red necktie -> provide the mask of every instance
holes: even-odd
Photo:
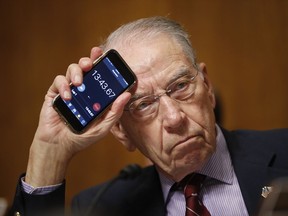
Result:
[[[184,189],[184,193],[186,201],[186,211],[185,216],[211,216],[209,212],[205,206],[204,206],[199,197],[199,194],[201,186],[206,176],[199,174],[193,174],[186,177],[178,183]]]

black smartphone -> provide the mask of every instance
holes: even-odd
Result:
[[[89,125],[92,121],[103,114],[107,109],[116,99],[121,93],[130,89],[136,82],[136,76],[116,50],[111,49],[95,61],[91,70],[84,74],[82,85],[76,87],[71,84],[72,99],[68,101],[61,98],[60,95],[56,96],[53,102],[53,106],[54,108],[64,120],[67,125],[76,133],[82,133]]]

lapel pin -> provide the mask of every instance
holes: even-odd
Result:
[[[262,195],[261,193],[262,197],[267,198],[269,194],[273,191],[273,188],[269,186],[264,186],[262,189]]]

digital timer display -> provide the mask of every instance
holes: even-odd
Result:
[[[87,125],[93,118],[96,115],[106,108],[115,98],[118,95],[125,89],[127,89],[128,83],[109,59],[107,56],[103,60],[93,67],[91,72],[84,76],[83,83],[81,86],[75,87],[75,86],[71,88],[72,95],[72,99],[68,101],[64,101],[67,106],[83,126]]]

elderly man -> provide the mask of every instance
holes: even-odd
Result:
[[[78,64],[69,65],[66,76],[57,76],[48,91],[41,111],[39,123],[31,148],[26,175],[19,180],[13,210],[20,215],[36,215],[51,214],[55,209],[59,215],[64,207],[65,174],[69,163],[75,154],[103,138],[110,131],[130,151],[139,150],[152,161],[153,165],[143,169],[136,177],[116,180],[98,197],[99,193],[106,184],[87,189],[74,198],[71,211],[76,215],[158,215],[250,215],[256,213],[261,199],[261,189],[274,179],[283,176],[288,176],[288,160],[284,152],[288,152],[288,129],[283,129],[268,131],[228,131],[215,124],[214,109],[216,104],[212,85],[208,77],[205,64],[196,62],[195,55],[187,34],[178,23],[163,17],[153,17],[137,20],[122,26],[110,35],[104,45],[92,49],[90,58],[81,58]],[[133,90],[133,94],[126,92],[121,95],[102,119],[93,123],[85,133],[79,135],[70,131],[61,120],[51,105],[54,97],[59,93],[63,99],[68,100],[72,97],[69,86],[70,81],[77,86],[81,85],[83,73],[91,69],[93,61],[110,48],[116,49],[126,61],[138,78],[137,86]],[[200,179],[196,185],[191,186],[188,180]]]

